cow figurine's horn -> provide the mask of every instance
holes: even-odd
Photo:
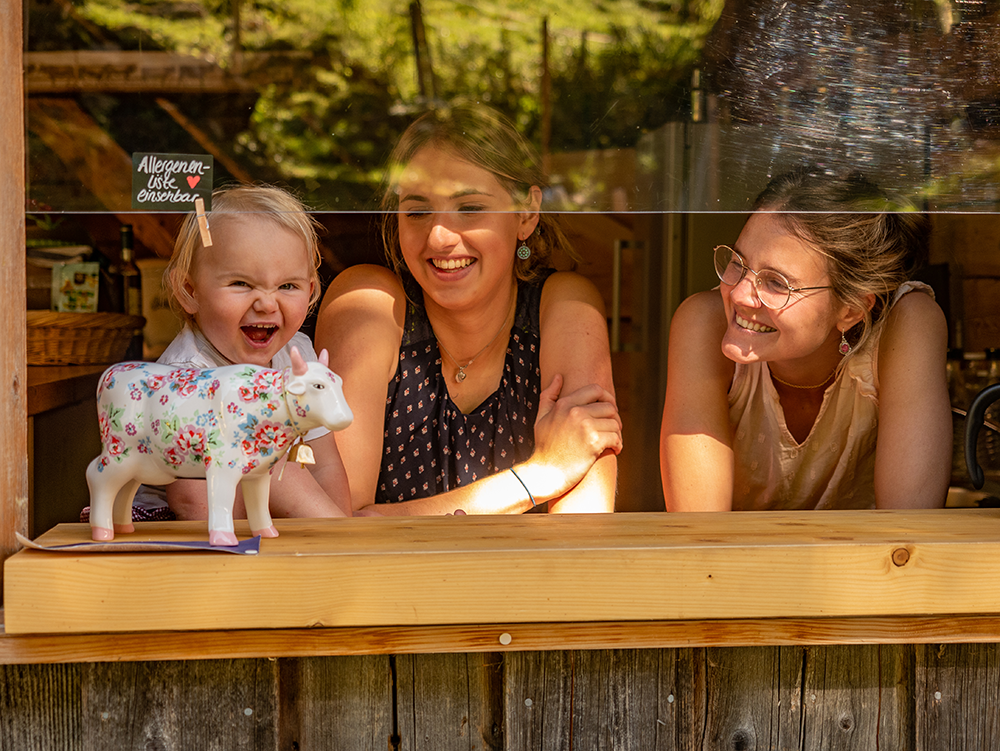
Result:
[[[290,354],[292,366],[292,372],[294,376],[304,376],[307,372],[307,365],[300,353],[297,347],[292,346]]]

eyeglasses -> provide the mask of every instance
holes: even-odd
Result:
[[[826,289],[832,289],[832,286],[801,287],[792,287],[785,276],[774,270],[766,269],[759,272],[752,270],[737,252],[727,245],[719,245],[714,250],[714,263],[716,272],[720,280],[728,286],[737,286],[749,272],[754,275],[752,285],[760,302],[766,307],[776,310],[785,307],[790,300],[792,292]]]

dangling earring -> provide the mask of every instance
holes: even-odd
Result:
[[[839,347],[839,351],[842,356],[846,356],[850,354],[852,350],[850,343],[846,340],[846,332],[842,330],[842,336],[841,341]]]
[[[525,241],[523,239],[520,246],[517,249],[516,253],[518,258],[522,260],[526,260],[530,258],[531,254],[531,249],[527,246]]]

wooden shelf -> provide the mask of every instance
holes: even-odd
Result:
[[[923,617],[893,617],[797,619],[646,621],[578,623],[520,623],[454,626],[229,630],[225,631],[165,631],[100,634],[7,634],[0,628],[0,665],[65,663],[346,656],[386,654],[443,654],[493,652],[531,652],[553,650],[643,649],[812,645],[1000,643],[1000,617],[972,616]]]
[[[31,366],[27,368],[27,415],[31,416],[87,399],[96,400],[96,391],[102,373],[107,369],[108,365],[86,365],[84,366]],[[95,402],[95,421],[96,419],[96,401]]]
[[[1000,555],[1000,510],[967,509],[912,512],[850,511],[670,515],[666,514],[313,520],[277,520],[280,538],[262,541],[260,556],[238,556],[221,553],[60,553],[21,550],[4,564],[7,634],[193,631],[243,631],[259,629],[364,629],[481,626],[485,624],[591,624],[631,622],[731,621],[800,623],[836,619],[980,617],[986,631],[994,628],[1000,604],[987,594],[1000,586],[1000,571],[990,564]],[[146,523],[132,539],[206,539],[204,523]],[[87,525],[60,525],[40,539],[49,545],[89,540]],[[245,522],[236,531],[247,536]]]

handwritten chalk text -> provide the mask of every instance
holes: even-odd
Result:
[[[185,161],[160,159],[152,155],[147,155],[142,158],[137,169],[138,173],[151,174],[163,174],[168,175],[178,173],[194,174],[203,175],[208,166],[201,160],[191,160]]]

